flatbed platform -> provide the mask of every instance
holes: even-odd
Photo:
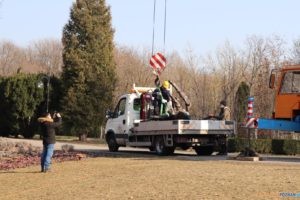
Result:
[[[235,125],[233,121],[206,120],[167,120],[165,121],[141,121],[140,123],[136,123],[132,130],[133,130],[133,135],[147,135],[151,134],[152,135],[156,133],[161,135],[162,134],[198,134],[202,135],[213,134],[233,134],[235,129]]]

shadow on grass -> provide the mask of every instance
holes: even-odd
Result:
[[[165,160],[194,161],[221,161],[226,160],[227,156],[219,156],[215,155],[207,156],[198,156],[194,154],[187,152],[175,152],[174,154],[166,156],[160,156],[158,155],[154,152],[147,151],[147,150],[143,151],[143,149],[137,148],[137,150],[120,150],[117,152],[110,152],[107,150],[95,150],[89,149],[81,150],[81,152],[85,153],[89,156],[87,157],[97,158],[101,157],[116,158],[131,158],[135,160]]]
[[[160,156],[153,152],[147,151],[147,149],[140,148],[136,148],[136,150],[131,150],[121,149],[117,152],[110,152],[107,150],[102,150],[86,149],[80,151],[86,153],[90,157],[95,158],[99,157],[118,158],[131,158],[135,160],[169,160],[190,161],[225,161],[228,157],[224,155],[216,155],[214,154],[210,156],[198,156],[194,152],[180,151],[175,151],[174,155],[164,156]],[[291,163],[295,163],[300,164],[300,156],[286,156],[282,155],[282,156],[271,155],[261,154],[260,157],[262,157],[262,161],[280,162]],[[231,156],[237,155],[233,153]],[[241,162],[240,160],[236,162]]]

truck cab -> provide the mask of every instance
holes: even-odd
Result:
[[[119,144],[115,146],[126,146],[126,141],[128,141],[128,138],[132,132],[132,128],[134,127],[134,124],[138,123],[142,120],[140,120],[141,101],[140,99],[141,93],[149,91],[154,91],[155,88],[145,87],[136,87],[134,85],[132,90],[127,94],[121,96],[114,110],[112,111],[108,111],[107,116],[107,121],[105,129],[107,143],[108,142]],[[119,149],[115,147],[109,150],[116,151]]]
[[[132,94],[128,94],[121,96],[113,112],[110,112],[108,118],[105,131],[107,133],[112,133],[114,134],[118,144],[124,145],[125,147],[125,141],[128,137],[127,133],[130,133],[130,129],[134,126],[134,122],[139,122],[140,112],[140,100],[139,96],[135,93],[130,93]]]
[[[300,65],[295,65],[293,66],[287,66],[280,69],[279,71],[273,70],[271,74],[270,81],[270,88],[276,88],[275,103],[273,118],[278,119],[288,120],[292,121],[300,117]],[[277,83],[275,83],[276,74],[278,79]]]

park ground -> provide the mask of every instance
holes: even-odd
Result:
[[[96,158],[88,158],[78,161],[70,161],[59,163],[53,163],[52,172],[48,173],[40,173],[40,166],[35,166],[5,171],[0,171],[0,199],[67,199],[173,199],[282,199],[287,193],[299,195],[300,191],[300,162],[255,162],[227,160],[223,156],[202,157],[191,155],[179,154],[174,156],[160,157],[150,153],[135,151],[122,152],[118,154],[104,153],[100,153]]]

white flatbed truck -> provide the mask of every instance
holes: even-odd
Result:
[[[141,120],[141,93],[135,88],[132,93],[126,94],[121,96],[115,109],[112,113],[110,110],[107,114],[108,119],[106,124],[105,131],[106,141],[111,152],[116,152],[121,147],[129,146],[132,147],[141,147],[148,148],[152,151],[154,151],[159,155],[168,155],[173,154],[176,147],[184,149],[193,148],[198,155],[211,155],[216,150],[218,151],[222,145],[227,145],[226,139],[228,135],[234,134],[235,128],[235,124],[233,121],[203,120],[178,119],[174,120],[157,120],[153,119]],[[139,87],[140,91],[147,89]]]

